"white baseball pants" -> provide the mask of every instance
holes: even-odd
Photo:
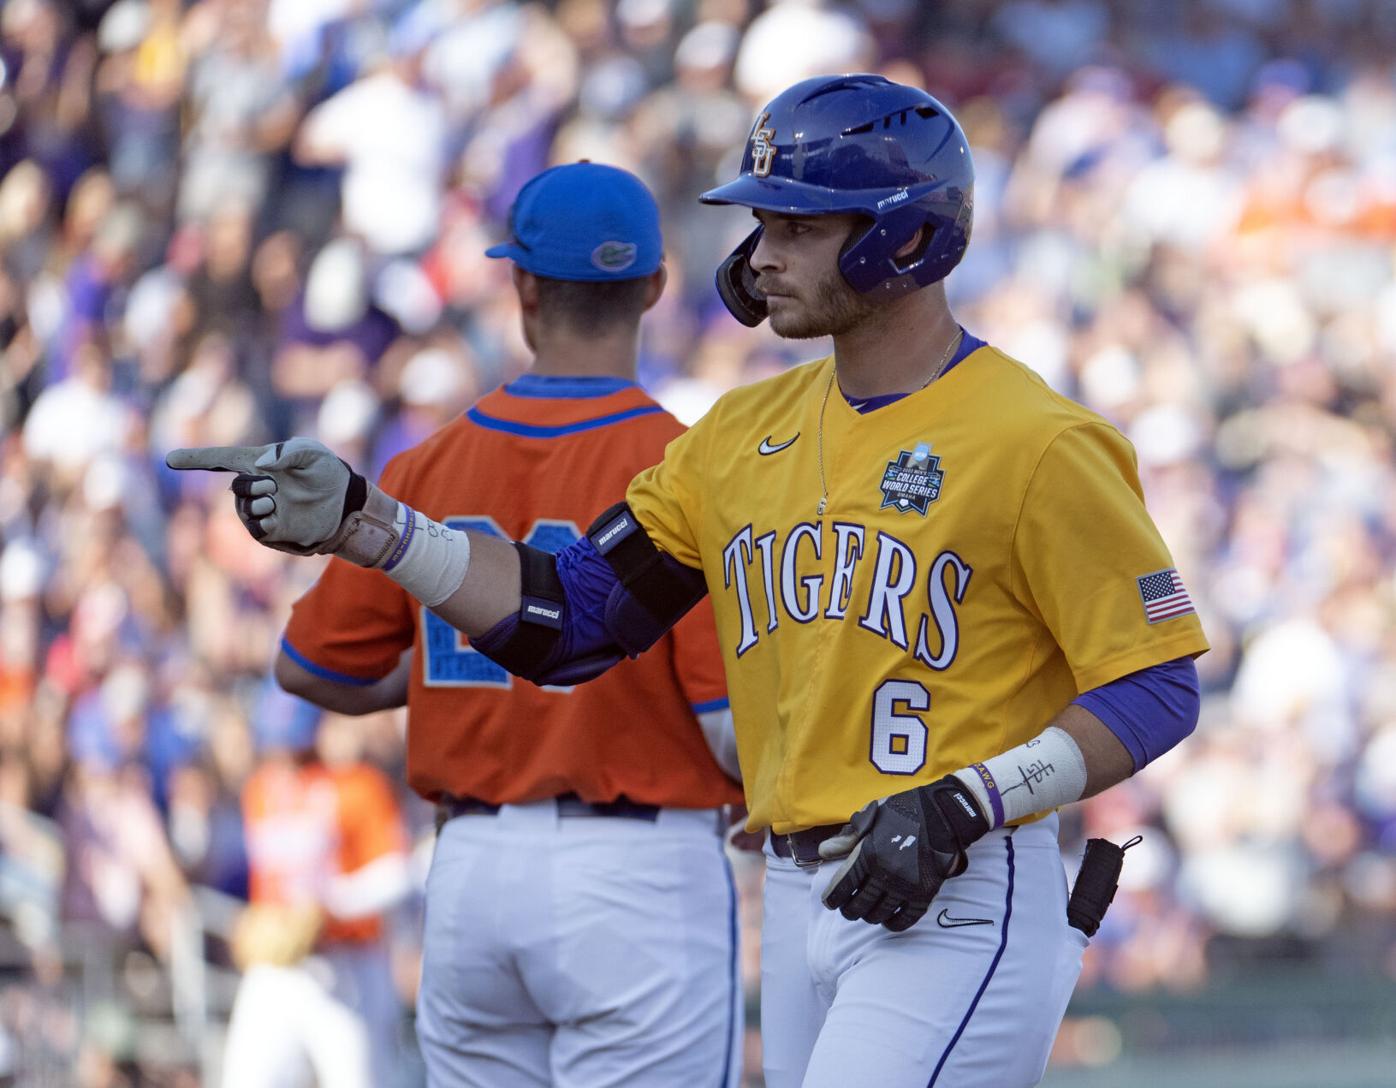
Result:
[[[226,1037],[221,1088],[306,1088],[316,1084],[329,1088],[390,1088],[395,1082],[396,1040],[401,1008],[395,993],[385,946],[379,942],[362,946],[337,945],[292,966],[251,966],[239,984]]]
[[[743,1024],[738,979],[735,893],[714,810],[662,809],[655,820],[559,816],[554,802],[502,806],[497,815],[471,814],[448,820],[438,839],[428,881],[417,1029],[431,1088],[731,1088],[738,1083]]]
[[[1065,874],[1057,843],[1056,816],[1020,828],[993,831],[971,848],[969,870],[945,883],[923,919],[903,934],[844,918],[819,901],[835,865],[804,869],[767,851],[762,948],[762,1038],[766,1088],[1027,1088],[1041,1080],[1052,1044],[1078,976],[1087,938],[1067,924]]]

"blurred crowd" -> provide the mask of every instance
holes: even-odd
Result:
[[[1149,501],[1212,637],[1198,734],[1174,753],[1063,821],[1068,865],[1089,836],[1145,837],[1128,855],[1123,888],[1089,956],[1082,986],[1198,988],[1258,953],[1359,959],[1396,975],[1396,579],[1396,7],[1378,0],[1005,0],[808,2],[784,0],[8,0],[0,10],[0,955],[0,1084],[44,1068],[79,1068],[84,1086],[193,1082],[191,1073],[134,1059],[130,1031],[75,1016],[61,995],[77,934],[131,986],[169,960],[171,924],[204,887],[245,896],[246,856],[237,797],[258,759],[249,720],[289,606],[319,568],[257,547],[240,528],[218,480],[176,477],[161,460],[176,445],[251,444],[308,433],[373,472],[525,364],[506,268],[483,258],[523,180],[552,163],[587,158],[630,167],[653,187],[663,211],[671,286],[646,323],[640,377],[681,418],[694,419],[724,390],[821,352],[737,326],[715,297],[711,271],[749,226],[741,212],[698,206],[697,193],[734,173],[757,106],[805,74],[872,69],[925,87],[955,109],[971,138],[977,173],[975,240],[949,287],[960,321],[1115,423],[1135,442]],[[400,779],[403,719],[390,713],[336,732],[336,759],[368,759]],[[756,910],[747,895],[748,985],[755,987]],[[406,798],[417,841],[430,843],[429,813]]]

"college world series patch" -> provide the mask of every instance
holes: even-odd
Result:
[[[880,508],[893,507],[902,512],[914,511],[926,516],[930,504],[940,497],[944,473],[939,467],[940,458],[931,454],[929,444],[919,443],[913,451],[900,451],[896,459],[888,462],[880,486],[883,497]]]

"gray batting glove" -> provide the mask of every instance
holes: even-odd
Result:
[[[173,469],[237,472],[231,486],[238,515],[252,537],[270,548],[299,555],[334,554],[360,566],[377,567],[387,560],[399,540],[394,526],[398,504],[359,475],[321,443],[304,437],[258,447],[209,447],[171,450],[165,463]]]

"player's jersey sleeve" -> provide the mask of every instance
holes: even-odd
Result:
[[[1145,507],[1132,447],[1114,428],[1102,423],[1083,423],[1061,432],[1048,446],[1028,481],[1013,543],[1013,593],[1046,624],[1064,654],[1079,690],[1085,691],[1132,672],[1182,656],[1200,654],[1209,647],[1180,578],[1178,602],[1166,610],[1149,608],[1150,576],[1176,577],[1173,560]]]
[[[657,546],[687,566],[698,568],[702,567],[698,531],[703,515],[703,484],[706,478],[708,438],[717,411],[717,406],[694,426],[671,441],[666,447],[663,459],[634,478],[628,488],[626,498],[639,521]]]
[[[281,648],[302,667],[321,678],[342,683],[368,683],[386,676],[396,667],[403,652],[412,646],[415,629],[413,602],[407,593],[379,571],[362,568],[333,557],[314,586],[293,605]],[[382,474],[384,491],[395,494],[392,466]]]

